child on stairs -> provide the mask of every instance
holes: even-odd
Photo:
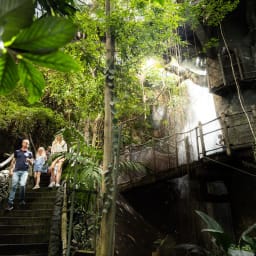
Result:
[[[41,173],[45,171],[44,168],[45,163],[47,159],[46,154],[46,152],[44,148],[43,147],[39,147],[36,154],[36,158],[34,164],[34,170],[35,186],[34,185],[33,190],[41,188],[40,187],[40,179]]]

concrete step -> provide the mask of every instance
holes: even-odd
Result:
[[[49,224],[48,226],[42,223],[38,223],[40,224],[20,225],[11,225],[7,224],[3,225],[0,225],[0,234],[39,234],[43,235],[49,233],[50,228]],[[1,241],[0,241],[1,244],[3,242]]]
[[[46,256],[48,253],[48,243],[27,243],[21,244],[10,243],[6,244],[0,244],[0,255],[11,256],[29,255],[29,256],[33,255],[37,255],[37,254]]]
[[[27,204],[23,206],[21,206],[17,203],[15,204],[14,202],[14,210],[25,210],[42,209],[53,209],[54,205],[54,201],[55,203],[54,199],[53,201],[47,202],[43,202],[37,201],[25,203]]]
[[[19,191],[17,191],[14,203],[14,209],[11,211],[7,211],[3,209],[0,210],[0,256],[40,256],[48,256],[48,244],[52,219],[52,215],[54,207],[56,194],[57,189],[51,189],[41,186],[41,188],[37,190],[33,190],[28,187],[26,191],[26,203],[23,207],[19,205]],[[45,179],[48,187],[49,177],[48,175]],[[3,205],[4,207],[7,201]]]
[[[39,197],[28,195],[28,196],[26,195],[25,199],[26,203],[32,202],[30,203],[38,202],[42,203],[43,202],[51,202],[55,200],[55,195],[51,196],[47,196],[47,195],[44,197]],[[20,199],[19,201],[19,198],[16,198],[14,201],[14,203],[19,203]]]
[[[3,211],[5,210],[0,211],[0,218],[1,216],[22,217],[43,217],[52,216],[53,211],[54,210],[50,208],[44,209],[37,208],[35,209],[16,209],[12,211]]]
[[[18,201],[14,202],[14,209],[11,211],[9,211],[5,210],[7,206],[7,202],[6,202],[1,206],[0,211],[0,216],[5,216],[14,211],[30,210],[39,209],[44,210],[49,209],[53,209],[55,201],[54,200],[51,202],[36,202],[38,201],[31,202],[27,202],[26,205],[19,205]]]
[[[15,253],[15,256],[46,256],[46,254],[44,253],[34,253],[30,254],[31,253],[27,254],[20,254],[16,255]],[[1,255],[3,254],[0,253],[1,256],[10,256],[6,254]]]
[[[16,255],[15,253],[15,256],[46,256],[46,254],[44,253],[34,253],[30,254],[31,253],[27,254],[20,254]],[[1,255],[3,254],[0,253],[1,256],[10,256],[6,254]]]
[[[24,208],[27,209],[53,209],[54,203],[55,205],[55,200],[44,202],[42,202],[38,200],[39,201],[36,201],[26,204]]]
[[[52,216],[42,217],[21,217],[3,216],[5,217],[0,217],[0,225],[23,225],[40,224],[50,225],[50,223]],[[0,242],[1,244],[1,239]]]
[[[6,244],[10,243],[10,241],[15,244],[34,243],[48,243],[49,239],[49,234],[42,235],[40,234],[26,234],[20,233],[22,234],[0,234],[0,238],[1,244]]]
[[[47,187],[49,185],[50,181],[50,176],[42,177],[41,175],[40,186],[43,187]],[[32,188],[35,184],[35,181],[33,177],[29,177],[28,181],[27,182],[27,186],[28,188]]]
[[[56,189],[51,189],[47,187],[39,187],[41,188],[36,190],[28,189],[26,191],[26,197],[31,197],[33,198],[38,197],[36,198],[41,197],[54,197],[56,194]],[[17,195],[18,197],[18,192]]]

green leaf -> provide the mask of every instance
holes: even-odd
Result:
[[[2,38],[5,42],[9,40],[14,36],[22,29],[28,27],[32,23],[34,14],[34,8],[33,1],[31,0],[0,0],[0,27],[4,27],[4,32]]]
[[[59,51],[48,54],[43,55],[26,53],[22,55],[24,59],[28,59],[34,63],[38,64],[38,65],[65,72],[72,71],[77,71],[81,68],[80,67],[76,61],[70,56],[62,52]]]
[[[74,0],[62,0],[56,1],[42,0],[38,0],[38,2],[43,9],[47,12],[52,15],[52,13],[62,15],[62,16],[69,15],[74,15],[76,9],[74,6]]]
[[[212,229],[208,228],[200,230],[203,232],[215,233],[219,233],[222,234],[223,232],[219,230]]]
[[[203,212],[199,211],[196,211],[196,212],[207,225],[207,227],[206,229],[202,229],[203,232],[209,232],[216,240],[216,244],[225,251],[227,252],[232,242],[230,238],[227,234],[225,234],[223,229],[218,222]]]
[[[255,223],[252,225],[242,233],[240,240],[241,240],[241,239],[252,247],[252,249],[256,250],[256,237],[253,237],[249,236],[249,232],[250,233],[255,230],[256,230],[256,223]]]
[[[12,46],[15,48],[35,53],[49,53],[55,51],[59,48],[62,47],[73,39],[76,31],[76,28],[73,23],[69,20],[63,18],[57,17],[46,17],[41,19],[40,19],[33,23],[29,28],[25,29],[19,33],[14,42]]]
[[[28,93],[28,99],[30,103],[33,103],[40,99],[43,90],[45,85],[45,81],[43,76],[41,72],[36,68],[35,68],[33,64],[28,61],[20,60],[19,67],[19,69],[18,69],[21,82],[22,82]]]
[[[18,74],[17,66],[9,54],[2,54],[4,55],[0,56],[0,92],[1,94],[5,94],[11,92],[15,87],[16,86],[19,79]]]
[[[213,230],[214,230],[220,233],[224,233],[224,232],[222,228],[219,224],[218,222],[217,222],[212,218],[203,212],[199,211],[196,210],[196,212],[207,225],[207,228]]]
[[[164,5],[165,0],[154,0],[154,2],[158,2],[159,4]]]

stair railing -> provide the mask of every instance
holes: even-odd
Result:
[[[64,188],[64,195],[63,202],[62,213],[61,230],[62,249],[62,256],[66,256],[67,254],[67,198],[66,183],[63,184]]]
[[[1,170],[0,173],[0,204],[2,204],[3,200],[7,198],[8,197],[9,189],[9,170]],[[5,167],[9,164],[10,164],[14,156],[14,154],[11,154],[7,159],[0,163],[0,169],[4,168]]]
[[[14,154],[11,154],[7,159],[0,163],[0,169],[1,169],[8,165],[9,164],[10,164],[14,157]]]
[[[232,151],[240,148],[255,147],[255,144],[250,135],[250,132],[248,128],[248,123],[243,116],[244,112],[236,112],[238,113],[227,114],[223,114],[210,121],[203,123],[199,122],[198,126],[188,131],[174,133],[168,136],[161,138],[151,138],[146,142],[140,145],[133,145],[128,148],[129,160],[142,162],[141,160],[145,154],[145,152],[151,152],[151,164],[146,163],[147,167],[153,171],[155,175],[160,171],[157,164],[160,160],[158,159],[159,155],[169,157],[168,166],[165,171],[173,170],[183,165],[189,165],[199,161],[206,156],[225,152],[229,157],[232,153]],[[252,105],[252,110],[247,110],[254,128],[256,129],[256,107]],[[167,149],[164,148],[168,145]],[[127,153],[123,155],[124,157]]]

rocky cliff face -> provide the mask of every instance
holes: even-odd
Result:
[[[205,38],[210,39],[213,35],[219,39],[219,47],[207,52],[207,66],[209,86],[212,92],[216,94],[215,101],[217,113],[226,112],[232,113],[241,111],[240,103],[238,102],[237,91],[231,67],[231,57],[236,79],[241,90],[241,94],[244,99],[244,105],[249,111],[255,103],[256,92],[255,88],[256,84],[256,2],[253,0],[241,0],[237,9],[232,13],[226,17],[222,24],[222,30],[224,37],[222,35],[219,27],[214,28],[214,34],[210,33],[204,28],[199,28],[197,34],[202,45],[206,42]],[[229,48],[229,53],[227,50],[224,43],[225,38]]]

